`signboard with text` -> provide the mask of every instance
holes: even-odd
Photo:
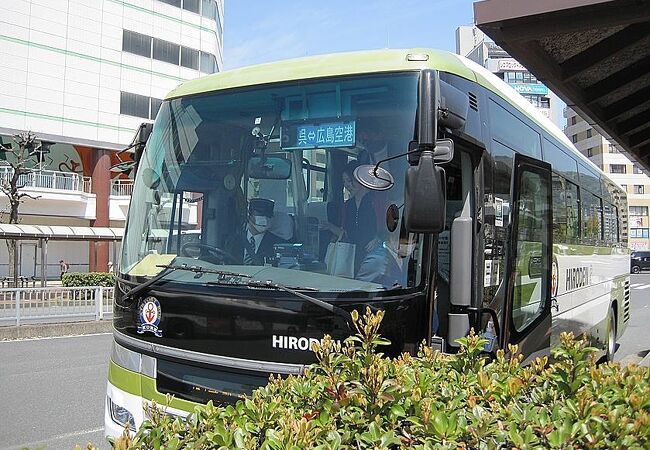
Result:
[[[281,147],[284,149],[302,149],[325,148],[354,147],[356,143],[356,122],[353,120],[345,120],[333,121],[322,122],[301,122],[283,123],[281,129]]]
[[[514,88],[517,92],[521,94],[544,95],[548,95],[549,90],[546,86],[542,84],[526,83],[510,83],[509,85]]]

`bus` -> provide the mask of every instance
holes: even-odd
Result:
[[[629,252],[627,248],[627,205],[625,192],[579,152],[565,136],[520,95],[487,70],[458,55],[424,48],[345,53],[283,61],[226,71],[181,84],[166,96],[142,152],[137,152],[135,182],[124,235],[114,303],[114,340],[109,367],[105,414],[106,435],[119,436],[126,426],[135,431],[146,418],[143,403],[167,404],[166,413],[185,417],[198,403],[232,404],[266,383],[270,374],[299,374],[315,360],[310,346],[327,335],[342,341],[353,333],[349,312],[368,308],[385,311],[381,332],[390,342],[385,354],[414,353],[423,341],[442,352],[455,353],[458,340],[473,329],[487,337],[486,354],[516,344],[527,359],[547,354],[563,330],[585,335],[610,360],[629,320]]]

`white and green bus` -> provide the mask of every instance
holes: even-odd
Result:
[[[277,62],[219,73],[182,84],[166,96],[143,152],[137,152],[137,173],[124,236],[114,310],[114,343],[109,369],[105,416],[107,435],[120,435],[125,424],[136,430],[144,420],[143,401],[165,404],[166,393],[174,396],[166,412],[186,416],[198,403],[231,403],[267,382],[269,374],[300,374],[314,359],[309,346],[327,334],[340,341],[351,334],[350,311],[367,307],[386,311],[381,333],[392,342],[386,353],[414,352],[423,340],[443,352],[457,352],[457,340],[473,328],[489,337],[486,353],[515,344],[528,358],[547,353],[561,331],[584,332],[609,360],[629,319],[629,253],[627,249],[626,194],[575,149],[565,136],[517,93],[486,70],[455,54],[424,49],[346,53]]]

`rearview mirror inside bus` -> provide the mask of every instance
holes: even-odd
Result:
[[[259,157],[253,157],[249,160],[248,167],[248,174],[250,178],[259,179],[272,179],[281,180],[290,178],[291,172],[291,161],[278,157],[270,157],[263,156]]]

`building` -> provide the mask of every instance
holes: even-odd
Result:
[[[489,70],[507,83],[534,105],[538,111],[557,125],[563,125],[559,106],[559,99],[551,91],[523,66],[513,58],[504,50],[493,42],[486,40],[485,34],[475,26],[462,26],[456,29],[456,53],[466,57],[481,65]]]
[[[166,93],[183,81],[216,72],[223,68],[223,22],[224,0],[11,0],[0,3],[0,136],[2,145],[10,145],[13,134],[30,129],[48,148],[40,171],[28,177],[26,188],[40,199],[27,201],[19,208],[23,224],[105,227],[123,227],[133,181],[122,176],[116,177],[108,169],[119,160],[115,154],[130,143],[138,126],[144,121],[153,121]],[[106,242],[97,244],[54,242],[49,247],[48,276],[58,276],[58,260],[64,257],[72,266],[71,270],[107,271],[111,252]],[[35,242],[21,242],[21,274],[27,276],[40,273]],[[7,272],[6,245],[0,246],[0,277]],[[11,169],[1,161],[4,157],[0,151],[0,182],[10,175]],[[7,198],[0,195],[0,209],[7,210]]]
[[[627,155],[621,152],[618,146],[610,142],[597,133],[591,125],[570,108],[566,108],[564,113],[567,120],[567,125],[564,131],[568,138],[572,140],[577,149],[587,157],[627,192],[629,213],[628,218],[628,240],[630,249],[637,249],[650,250],[650,218],[649,214],[650,204],[650,178],[643,172],[639,166],[629,159]]]

